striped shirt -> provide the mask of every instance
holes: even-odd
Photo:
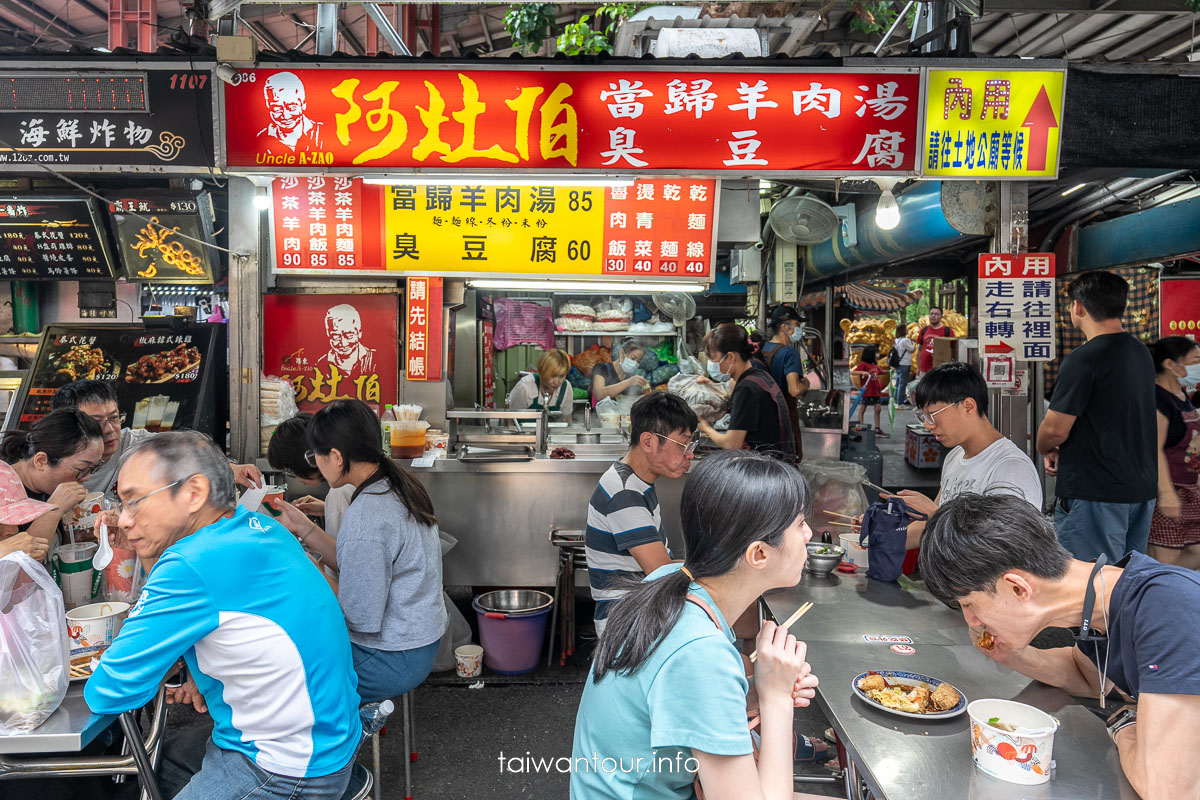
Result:
[[[625,590],[612,587],[624,578],[640,580],[644,575],[636,559],[629,552],[633,547],[656,542],[666,543],[662,530],[659,504],[654,485],[644,482],[628,464],[618,461],[603,474],[589,502],[585,544],[592,596],[596,603],[595,620],[606,619],[614,601],[623,595]]]

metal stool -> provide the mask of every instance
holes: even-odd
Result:
[[[415,723],[413,691],[401,696],[402,718],[402,734],[406,757],[404,761],[405,779],[405,800],[412,800],[411,775],[411,763],[417,761],[419,756],[415,749]],[[380,737],[387,731],[382,727],[370,734],[372,753],[372,766],[373,782],[377,790],[376,800],[381,800],[383,793],[381,770],[381,750]]]
[[[584,544],[586,533],[581,530],[551,529],[548,541],[560,548],[558,573],[555,586],[552,616],[549,634],[547,638],[547,667],[551,665],[553,657],[555,633],[558,633],[560,645],[559,664],[563,666],[567,657],[575,653],[575,571],[580,568],[587,569],[586,555]]]

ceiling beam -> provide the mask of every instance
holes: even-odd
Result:
[[[4,6],[10,8],[15,12],[22,15],[22,21],[32,21],[27,19],[30,15],[38,21],[33,25],[45,26],[45,30],[54,28],[73,39],[81,39],[89,35],[61,19],[44,11],[33,4],[26,2],[17,5],[8,0],[4,0]],[[22,27],[38,35],[42,34],[44,30],[32,30],[22,25]]]
[[[239,16],[239,20],[254,37],[266,48],[278,53],[285,53],[290,49],[279,39],[274,35],[266,25],[261,24],[261,21],[253,21],[244,19]]]
[[[366,56],[366,51],[364,47],[354,35],[350,28],[339,14],[338,21],[338,29],[342,37],[350,48],[354,51],[355,55],[362,56]]]
[[[988,0],[984,7],[987,14],[1006,13],[1084,13],[1129,14],[1165,14],[1192,13],[1184,0],[1117,0],[1101,12],[1096,8],[1100,4],[1093,0]]]
[[[1162,58],[1169,58],[1183,53],[1200,44],[1200,33],[1189,24],[1185,29],[1165,40],[1154,45],[1143,54],[1147,61]]]
[[[51,26],[46,26],[44,30],[40,28],[34,20],[29,19],[29,10],[15,6],[10,0],[0,0],[0,14],[6,15],[3,18],[19,30],[24,31],[33,43],[45,39],[57,42],[69,48],[73,43],[72,39],[80,37],[65,36],[53,30]]]

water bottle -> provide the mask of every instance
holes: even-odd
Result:
[[[385,453],[390,452],[391,440],[391,431],[393,424],[399,420],[392,404],[386,404],[385,409],[380,419],[381,431],[381,442]]]

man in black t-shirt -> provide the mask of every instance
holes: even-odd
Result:
[[[1108,567],[1072,559],[1042,514],[1022,499],[1007,495],[986,496],[967,494],[946,503],[928,520],[920,557],[920,571],[927,589],[942,602],[958,601],[977,647],[988,657],[1031,678],[1059,688],[1076,697],[1107,697],[1114,686],[1134,698],[1137,707],[1108,706],[1108,733],[1116,747],[1123,772],[1138,794],[1147,800],[1196,797],[1200,777],[1200,673],[1200,616],[1187,612],[1200,606],[1200,573],[1161,563],[1135,552]],[[1085,625],[1092,636],[1075,646],[1042,650],[1027,646],[1043,629]],[[1108,759],[1109,752],[1095,753],[1096,758]]]
[[[1105,271],[1090,271],[1071,282],[1068,289],[1072,325],[1083,332],[1087,341],[1063,359],[1049,409],[1037,435],[1037,450],[1043,454],[1048,474],[1057,474],[1055,525],[1061,543],[1078,558],[1090,560],[1104,552],[1112,563],[1129,551],[1146,552],[1157,487],[1157,429],[1154,392],[1155,369],[1147,347],[1123,329],[1122,318],[1127,304],[1128,284],[1121,277]]]

